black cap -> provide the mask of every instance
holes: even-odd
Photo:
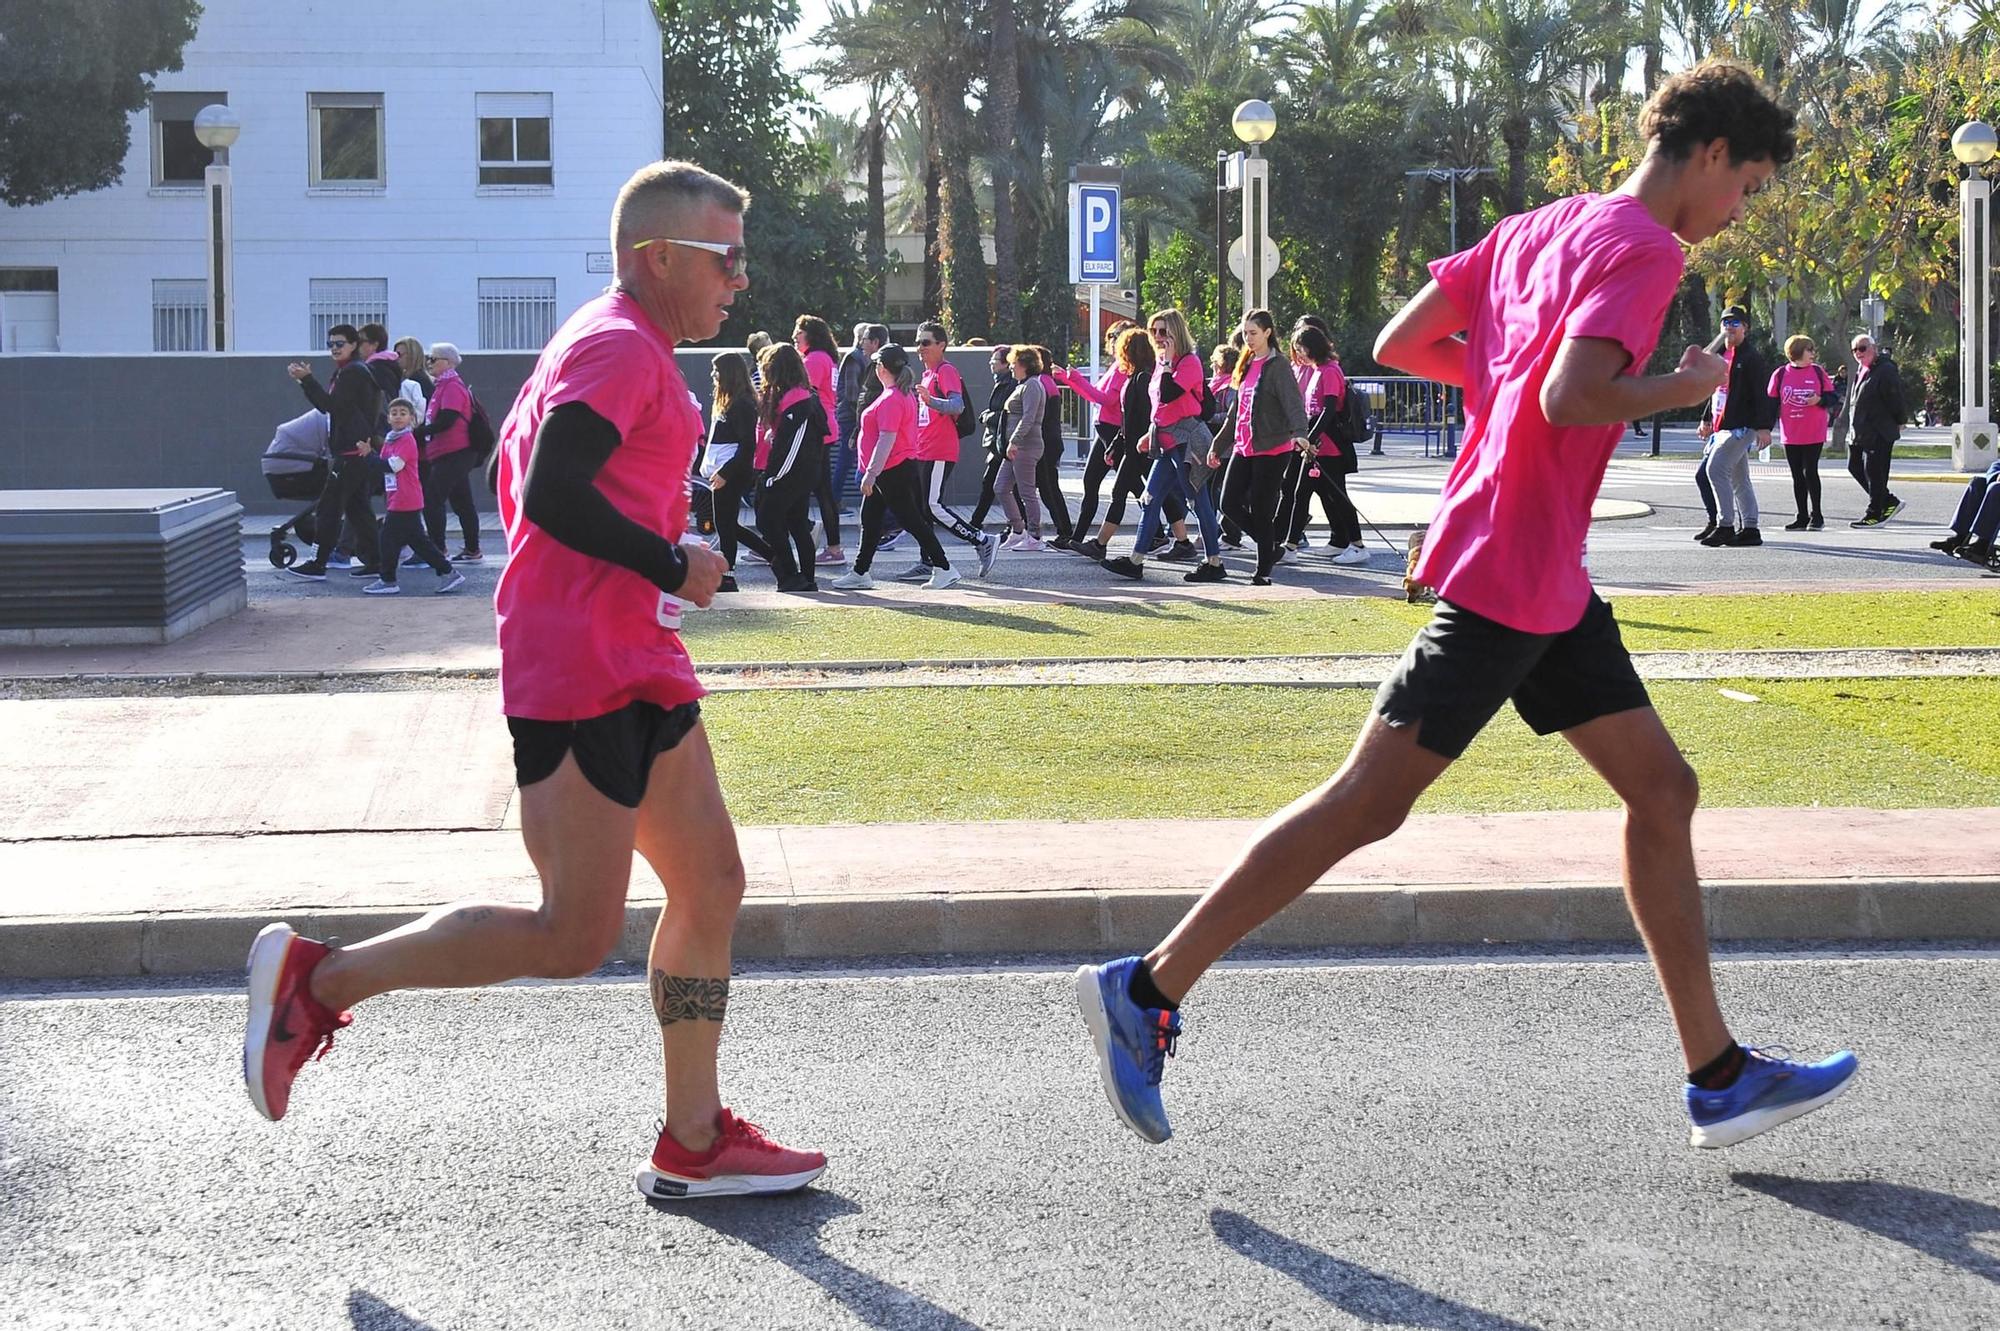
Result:
[[[1749,320],[1749,313],[1743,305],[1733,303],[1725,308],[1720,317],[1724,320],[1735,320],[1747,324]]]
[[[901,374],[909,366],[909,357],[907,351],[899,345],[891,343],[881,348],[872,358],[874,364],[888,369],[893,373]]]

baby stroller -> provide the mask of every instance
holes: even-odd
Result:
[[[317,542],[315,511],[329,474],[328,443],[330,424],[328,415],[315,409],[280,425],[261,458],[261,468],[274,498],[287,501],[308,500],[308,507],[270,532],[269,560],[276,568],[286,568],[297,562],[298,550],[286,537],[294,531],[301,544],[312,545]]]

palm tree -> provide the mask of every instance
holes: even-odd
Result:
[[[1530,149],[1537,130],[1555,127],[1575,109],[1577,76],[1597,63],[1608,37],[1600,14],[1570,8],[1563,0],[1470,0],[1452,12],[1452,36],[1471,77],[1497,115],[1496,127],[1507,157],[1501,197],[1505,214],[1526,211]]]

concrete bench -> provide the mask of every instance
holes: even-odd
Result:
[[[0,646],[60,646],[170,642],[244,609],[248,599],[241,550],[241,506],[233,492],[213,489],[0,490]]]

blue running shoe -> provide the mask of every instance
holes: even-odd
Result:
[[[1182,1026],[1177,1012],[1139,1008],[1128,995],[1131,977],[1141,958],[1134,956],[1096,967],[1082,966],[1076,973],[1077,1002],[1094,1042],[1105,1092],[1120,1119],[1143,1139],[1156,1144],[1168,1141],[1171,1131],[1159,1091],[1165,1058],[1172,1054]]]
[[[1739,1079],[1726,1090],[1712,1091],[1690,1085],[1684,1090],[1692,1126],[1689,1144],[1700,1149],[1731,1146],[1819,1108],[1847,1090],[1859,1068],[1855,1054],[1846,1050],[1815,1063],[1791,1061],[1785,1048],[1746,1047],[1747,1060]]]

